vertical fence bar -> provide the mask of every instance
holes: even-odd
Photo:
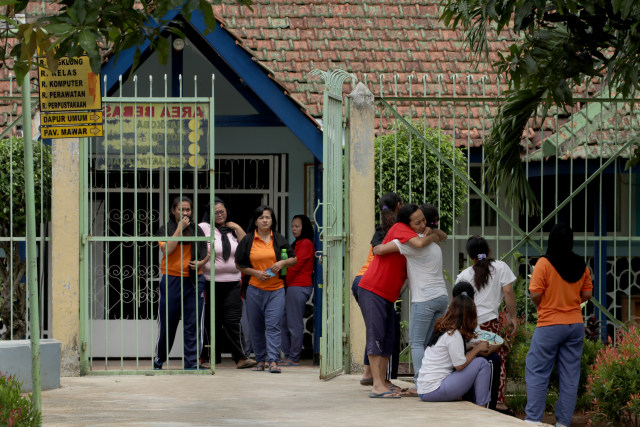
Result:
[[[32,387],[32,396],[34,407],[37,411],[41,410],[40,352],[39,313],[38,307],[39,301],[38,295],[36,247],[35,203],[33,149],[31,125],[30,73],[26,73],[22,85],[23,142],[24,150],[25,193],[26,197],[27,262],[29,297],[30,325]]]

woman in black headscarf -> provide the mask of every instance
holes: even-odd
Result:
[[[526,361],[525,377],[527,389],[526,421],[540,422],[544,413],[549,378],[555,363],[560,381],[559,397],[556,406],[556,420],[559,425],[570,425],[576,403],[584,336],[584,322],[581,309],[581,303],[591,298],[593,288],[590,271],[582,258],[573,252],[573,232],[567,224],[556,224],[550,232],[547,253],[538,260],[533,271],[529,287],[531,298],[538,308],[538,320]]]
[[[243,345],[241,329],[242,306],[241,293],[241,274],[235,266],[235,252],[239,242],[245,236],[245,232],[237,223],[228,221],[229,211],[224,201],[216,197],[214,203],[214,267],[215,317],[216,336],[215,345],[215,363],[221,363],[220,345],[223,341],[220,336],[224,332],[228,342],[232,358],[238,369],[248,368],[255,365],[255,361],[248,357]],[[210,295],[211,267],[209,262],[203,266],[203,272],[206,280],[205,315],[205,340],[207,344],[203,349],[201,356],[205,363],[209,363],[210,353],[211,335],[209,330],[210,326]],[[209,208],[207,210],[200,225],[206,235],[210,236],[211,230]]]

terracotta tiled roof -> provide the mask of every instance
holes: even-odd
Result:
[[[497,75],[486,63],[473,61],[472,56],[464,44],[462,32],[447,29],[440,20],[440,2],[429,0],[349,0],[259,0],[252,6],[253,10],[238,5],[232,0],[225,0],[213,9],[224,27],[237,37],[256,59],[273,72],[275,77],[295,99],[305,106],[311,115],[319,117],[322,113],[322,82],[308,74],[314,69],[326,69],[340,68],[355,75],[357,79],[366,83],[374,94],[387,96],[430,95],[454,96],[453,75],[456,75],[455,96],[469,96],[468,76],[472,76],[471,95],[482,95],[481,79],[485,76],[485,96],[495,96],[498,92],[496,84]],[[482,106],[474,106],[472,123],[457,122],[456,138],[461,145],[471,138],[478,144],[483,127]],[[490,61],[497,60],[497,51],[507,52],[511,35],[496,37],[490,44]],[[442,128],[453,129],[454,107],[444,105],[440,115]],[[439,116],[438,107],[426,112],[432,120]],[[461,117],[466,119],[467,112],[456,111]],[[351,87],[346,86],[344,91],[349,92]]]

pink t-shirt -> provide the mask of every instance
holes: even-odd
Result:
[[[238,243],[237,239],[230,233],[227,234],[231,247],[231,251],[229,259],[225,261],[222,256],[222,236],[218,229],[214,229],[214,252],[210,255],[215,256],[214,264],[215,266],[215,281],[220,282],[233,282],[240,281],[241,277],[241,273],[237,269],[235,265],[235,258],[234,256]],[[202,269],[206,280],[211,280],[210,274],[211,270],[210,262],[207,262]],[[200,223],[199,225],[207,237],[210,236],[211,226],[206,223]],[[209,243],[208,248],[210,249]]]

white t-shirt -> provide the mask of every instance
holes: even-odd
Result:
[[[504,296],[501,288],[512,283],[517,279],[509,267],[505,262],[498,260],[494,260],[490,266],[490,275],[487,283],[482,290],[478,290],[474,282],[474,272],[473,267],[469,267],[461,272],[455,282],[466,281],[472,284],[476,291],[474,299],[476,305],[478,320],[478,324],[484,323],[491,320],[499,317],[499,308]]]
[[[438,389],[445,378],[453,372],[455,366],[463,365],[466,361],[464,342],[462,336],[457,329],[451,335],[447,332],[442,335],[435,344],[426,348],[416,384],[418,393],[423,394],[432,392]]]
[[[421,302],[428,301],[441,296],[448,296],[442,270],[442,251],[439,244],[432,243],[422,248],[416,248],[409,243],[400,243],[397,238],[392,241],[398,246],[400,253],[407,258],[407,272],[412,302]]]

